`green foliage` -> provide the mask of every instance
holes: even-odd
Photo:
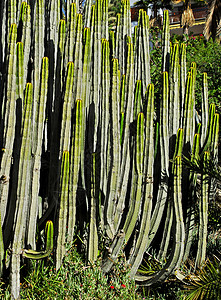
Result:
[[[214,257],[213,261],[207,260],[207,261],[204,266],[200,270],[196,272],[196,276],[194,276],[190,277],[190,281],[188,286],[187,284],[186,287],[189,292],[186,293],[188,294],[185,298],[185,300],[195,300],[206,299],[211,300],[220,299],[221,297],[221,262],[219,258],[218,257]]]
[[[77,251],[75,246],[72,246],[67,252],[62,265],[58,272],[54,271],[53,260],[32,262],[32,269],[28,275],[23,279],[21,287],[21,299],[70,299],[128,299],[142,299],[141,295],[137,293],[137,288],[134,280],[130,279],[129,274],[129,268],[126,263],[124,256],[121,256],[119,260],[115,265],[112,272],[108,275],[104,275],[101,269],[101,261],[99,260],[95,263],[84,264],[84,259]]]
[[[198,156],[191,159],[193,160],[188,159],[187,157],[183,156],[183,163],[185,167],[190,169],[190,170],[200,174],[204,173],[208,175],[212,178],[215,178],[220,181],[221,179],[221,167],[216,163],[215,163],[213,158],[209,158],[206,163],[203,163],[203,158],[202,156]]]
[[[108,20],[110,29],[111,29],[115,28],[117,19],[117,14],[120,13],[121,9],[121,1],[119,0],[109,0],[108,13]]]
[[[208,91],[209,101],[215,103],[220,112],[221,108],[221,105],[220,107],[221,99],[221,47],[220,43],[211,39],[207,42],[202,34],[198,36],[192,36],[186,37],[187,51],[187,66],[189,67],[192,62],[195,62],[197,66],[197,74],[196,93],[195,98],[196,96],[196,103],[201,106],[201,84],[203,73],[206,72],[208,76]],[[183,36],[173,36],[172,41],[176,41],[183,42]]]
[[[172,35],[174,36],[171,39],[172,42],[186,43],[187,47],[186,51],[187,53],[187,69],[189,69],[192,62],[195,62],[197,66],[196,90],[195,91],[196,107],[199,108],[201,104],[202,100],[202,91],[201,84],[204,72],[206,72],[208,76],[208,94],[210,103],[215,103],[217,108],[220,113],[221,109],[221,65],[221,47],[220,43],[211,39],[207,42],[202,35],[194,37],[194,36],[187,37],[185,41],[183,36]],[[153,47],[150,51],[151,61],[151,79],[155,87],[155,94],[158,99],[160,90],[160,86],[161,80],[160,81],[161,71],[161,56],[162,50],[160,46],[161,40],[159,40],[158,36],[161,32],[159,28],[155,27],[156,28],[151,28],[151,31]]]
[[[208,76],[208,84],[209,98],[210,102],[214,102],[220,111],[221,109],[220,105],[221,101],[221,78],[220,73],[221,75],[221,46],[219,42],[215,42],[211,38],[207,43],[202,35],[198,37],[190,37],[187,41],[187,60],[189,64],[194,61],[197,65],[197,70],[198,70],[197,74],[198,84],[196,87],[196,101],[201,104],[201,96],[199,83],[202,78],[203,72],[206,72]]]
[[[160,100],[161,96],[161,73],[162,53],[162,40],[158,38],[160,37],[158,36],[162,34],[162,31],[158,28],[160,27],[155,27],[150,29],[151,41],[152,46],[150,49],[150,64],[151,66],[150,71],[151,77],[151,81],[154,85],[155,93],[155,105],[159,105]]]

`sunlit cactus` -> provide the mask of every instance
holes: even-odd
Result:
[[[12,299],[19,299],[21,258],[44,259],[54,250],[55,265],[58,270],[66,253],[66,244],[74,241],[76,230],[84,234],[84,249],[87,259],[93,263],[101,252],[103,273],[110,271],[120,252],[124,251],[131,268],[130,275],[141,284],[150,285],[164,281],[171,275],[178,274],[179,269],[189,256],[193,241],[193,227],[197,206],[199,218],[196,267],[200,267],[206,257],[206,244],[208,203],[216,188],[216,182],[210,179],[206,171],[206,164],[212,158],[217,164],[218,152],[219,118],[214,103],[209,106],[207,74],[202,75],[202,111],[197,113],[195,104],[196,64],[192,63],[189,71],[187,67],[185,44],[170,44],[169,23],[169,12],[164,10],[162,42],[162,73],[161,92],[155,97],[154,86],[151,82],[149,42],[151,37],[149,33],[149,19],[145,11],[140,10],[138,24],[132,35],[131,29],[130,4],[128,0],[122,0],[121,13],[117,15],[116,28],[108,31],[108,0],[86,1],[84,9],[80,8],[79,2],[66,1],[61,10],[61,1],[36,0],[27,2],[0,1],[0,83],[1,115],[0,206],[1,217],[0,240],[0,272],[3,276],[10,271]],[[148,276],[138,273],[143,260],[154,249],[163,269]],[[182,163],[183,156],[192,163],[201,158],[204,166],[200,172],[183,168]],[[45,227],[46,223],[46,237],[44,250],[39,250],[36,237]],[[105,249],[100,249],[100,235],[105,241]],[[9,263],[5,263],[4,257],[7,250],[9,254]],[[199,180],[201,189],[200,193],[195,192]]]

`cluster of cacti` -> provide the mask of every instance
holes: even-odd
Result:
[[[212,104],[208,113],[207,76],[203,77],[201,124],[195,108],[195,97],[196,65],[192,64],[190,71],[186,75],[186,45],[169,45],[169,12],[164,12],[162,71],[162,91],[160,99],[155,99],[154,90],[150,75],[149,32],[149,19],[144,11],[140,9],[138,25],[131,35],[130,4],[128,0],[122,0],[121,13],[117,15],[116,31],[108,31],[108,0],[97,0],[94,5],[88,0],[85,4],[83,14],[79,13],[79,2],[66,1],[65,17],[59,0],[39,0],[27,2],[2,0],[0,6],[0,87],[1,109],[1,146],[2,150],[0,173],[1,178],[0,191],[1,215],[0,244],[1,274],[4,268],[10,268],[12,299],[19,299],[21,258],[42,258],[50,254],[53,246],[53,229],[50,221],[46,227],[47,237],[45,250],[38,252],[36,248],[36,229],[41,230],[48,219],[52,219],[55,226],[54,237],[56,270],[60,268],[65,252],[65,244],[73,242],[75,226],[82,228],[88,224],[86,252],[89,261],[97,260],[99,245],[99,231],[106,237],[107,251],[103,258],[103,271],[109,272],[120,251],[126,251],[128,262],[131,266],[131,274],[137,281],[147,285],[164,280],[171,274],[178,272],[181,262],[188,258],[192,241],[195,211],[195,206],[199,202],[199,239],[196,266],[205,261],[208,201],[212,185],[208,176],[202,172],[200,197],[197,193],[197,174],[182,168],[182,154],[193,158],[203,155],[205,163],[212,154],[217,160],[219,118]],[[145,255],[157,242],[158,258],[166,262],[160,271],[150,276],[139,275],[138,269]],[[11,258],[9,264],[4,261],[5,251],[11,247]],[[155,100],[160,103],[155,110]]]

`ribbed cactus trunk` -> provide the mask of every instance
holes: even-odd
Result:
[[[49,66],[48,57],[42,58],[41,67],[40,92],[35,104],[34,109],[35,107],[35,116],[33,116],[34,122],[33,126],[32,145],[32,151],[33,157],[32,161],[31,174],[32,181],[31,182],[31,188],[30,192],[31,204],[28,223],[29,223],[28,228],[28,243],[34,250],[36,246],[35,243],[35,238],[36,232],[32,228],[36,228],[39,209],[39,200],[40,178],[41,160],[43,141],[44,122],[46,113],[46,106],[48,87],[48,76]]]
[[[56,269],[58,270],[62,264],[62,260],[65,254],[65,245],[66,241],[67,223],[68,209],[69,191],[69,182],[70,170],[69,153],[67,150],[63,152],[62,156],[62,160],[60,182],[59,188],[60,192],[59,211],[59,215],[58,220],[59,218],[58,227],[57,239],[56,260]]]
[[[21,250],[24,246],[23,240],[25,235],[25,231],[27,219],[29,215],[30,199],[30,183],[31,159],[31,128],[33,97],[33,88],[31,83],[28,83],[26,87],[25,96],[24,111],[24,115],[22,127],[21,132],[21,148],[19,162],[19,169],[17,187],[16,195],[14,192],[13,195],[14,197],[10,199],[11,202],[15,202],[16,207],[15,208],[14,226],[13,227],[14,235],[12,244],[12,248],[11,275],[11,287],[12,299],[18,299],[19,295],[20,283],[20,258]]]
[[[1,172],[5,177],[7,181],[6,185],[1,185],[0,193],[1,201],[1,215],[2,223],[4,222],[6,211],[7,201],[9,190],[9,180],[12,161],[13,144],[14,144],[16,113],[16,91],[14,88],[16,84],[16,48],[17,28],[16,24],[12,24],[10,30],[9,36],[9,40],[7,54],[7,89],[5,97],[2,102],[2,113],[4,116],[4,128],[2,146]]]

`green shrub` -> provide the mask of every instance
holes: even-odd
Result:
[[[141,295],[136,292],[138,288],[135,284],[135,281],[128,276],[129,270],[124,256],[121,256],[119,260],[115,265],[111,273],[107,275],[104,275],[101,269],[101,261],[99,258],[97,262],[85,264],[84,259],[77,251],[75,247],[71,247],[68,251],[61,267],[57,273],[54,269],[52,259],[48,259],[47,261],[32,261],[32,268],[28,275],[23,280],[21,287],[21,299],[83,299],[87,300],[92,299],[142,299]]]
[[[197,109],[199,109],[201,104],[201,88],[202,76],[205,71],[208,76],[208,94],[210,103],[215,103],[218,110],[221,111],[221,47],[220,43],[211,39],[207,42],[202,34],[196,37],[192,36],[188,37],[185,42],[183,37],[184,36],[173,35],[171,38],[172,43],[177,42],[180,44],[184,42],[186,43],[187,47],[187,71],[190,67],[192,62],[195,62],[197,66],[197,72],[196,89],[195,93]],[[151,78],[152,82],[155,86],[155,96],[157,100],[161,96],[160,92],[161,80],[161,62],[162,48],[158,46],[160,46],[160,42],[158,37],[161,32],[158,27],[151,29],[152,41],[153,46],[150,52],[151,58]]]
[[[187,37],[186,43],[187,45],[187,63],[188,69],[193,61],[197,66],[196,96],[196,103],[201,104],[201,87],[202,75],[205,71],[208,76],[208,91],[209,101],[215,103],[220,112],[221,108],[221,75],[220,77],[221,71],[221,47],[220,43],[211,39],[207,42],[202,34],[195,37],[193,36]],[[183,37],[173,36],[172,40],[174,41],[176,40],[184,43]]]

